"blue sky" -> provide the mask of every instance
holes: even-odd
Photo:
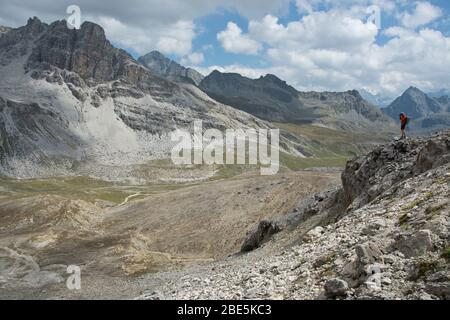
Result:
[[[236,23],[244,32],[248,32],[248,27],[249,19],[241,15],[235,10],[225,9],[221,8],[214,13],[195,19],[195,23],[200,31],[193,42],[193,51],[200,51],[204,53],[205,61],[199,65],[205,67],[212,65],[218,65],[241,64],[251,67],[264,67],[269,63],[262,57],[256,58],[248,55],[242,54],[231,53],[224,50],[217,39],[217,34],[226,28],[228,22],[232,21]],[[446,36],[450,36],[450,20],[449,16],[450,10],[450,1],[446,0],[428,1],[441,8],[443,13],[441,18],[426,26],[440,31]],[[289,10],[279,16],[279,22],[285,25],[290,22],[298,20],[308,14],[305,13],[299,13],[295,1],[290,1]],[[384,30],[399,24],[398,18],[391,13],[381,11],[381,18],[382,26]],[[377,44],[384,45],[390,38],[380,32],[376,38]],[[407,10],[413,10],[415,5],[415,1],[410,1],[405,5],[401,7]],[[333,7],[330,5],[318,4],[317,10],[326,11]],[[178,61],[182,60],[177,55],[171,54],[167,54],[173,59]]]
[[[339,91],[357,88],[387,95],[396,95],[412,85],[428,91],[450,88],[450,0],[411,1],[401,0],[233,0],[129,0],[125,3],[121,0],[111,0],[106,3],[99,0],[76,0],[82,11],[82,20],[88,20],[102,25],[113,44],[128,50],[135,58],[156,49],[178,62],[197,69],[205,75],[215,69],[225,72],[238,72],[249,77],[257,77],[269,73],[275,74],[301,90],[326,90]],[[50,22],[66,18],[66,6],[73,4],[73,0],[42,0],[38,2],[33,0],[1,0],[0,5],[0,24],[14,27],[23,25],[29,16],[38,16],[42,21]],[[366,11],[373,4],[379,8],[381,16],[381,31],[376,27]]]
[[[355,88],[363,88],[372,92],[395,96],[412,85],[431,91],[450,87],[450,77],[437,73],[435,78],[431,67],[428,75],[422,72],[420,65],[415,72],[416,64],[427,64],[426,58],[421,61],[422,56],[430,55],[426,48],[418,48],[406,38],[416,37],[417,43],[423,42],[425,38],[417,34],[422,30],[430,30],[440,32],[443,37],[450,37],[450,1],[442,0],[434,1],[393,1],[395,7],[388,9],[381,8],[381,29],[377,33],[372,44],[385,49],[388,56],[390,47],[400,55],[396,59],[402,59],[402,51],[412,51],[417,50],[417,56],[403,61],[404,64],[411,63],[411,70],[405,71],[405,66],[398,66],[400,70],[375,70],[376,74],[371,82],[354,76],[359,71],[364,78],[364,73],[369,73],[369,77],[373,76],[372,71],[353,70],[353,74],[347,77],[335,76],[339,69],[326,70],[326,66],[318,70],[330,73],[331,81],[327,81],[328,75],[313,80],[314,72],[307,77],[301,73],[310,71],[301,68],[295,73],[296,66],[294,62],[284,65],[278,61],[274,63],[273,59],[266,53],[273,48],[272,44],[261,42],[262,48],[258,54],[250,54],[236,50],[226,49],[218,38],[218,34],[226,29],[229,22],[235,23],[241,30],[244,35],[249,33],[249,23],[258,19],[244,16],[236,9],[217,8],[213,13],[194,19],[197,30],[196,35],[192,42],[192,51],[201,53],[204,59],[198,63],[191,63],[179,55],[167,53],[172,59],[194,67],[206,74],[217,68],[225,72],[239,72],[250,77],[255,77],[268,73],[274,73],[283,78],[301,90],[345,90]],[[290,1],[289,5],[275,13],[266,13],[278,17],[278,24],[284,26],[308,17],[312,13],[305,11],[300,11],[296,1]],[[346,1],[350,4],[337,7],[331,2],[319,2],[312,7],[312,12],[318,12],[328,13],[338,9],[345,15],[353,16],[352,6],[358,6],[358,1]],[[414,14],[420,21],[420,8],[435,8],[440,12],[436,17],[430,16],[428,21],[425,13],[422,21],[414,22]],[[449,46],[442,44],[442,67],[450,69],[448,53]],[[391,46],[397,38],[404,39],[404,46]],[[351,60],[353,52],[344,50],[337,50],[336,54],[348,54]],[[413,35],[398,35],[393,29],[403,29],[396,32],[411,32]],[[359,16],[361,21],[366,22],[369,15],[364,15]],[[411,17],[409,25],[405,21],[407,14]],[[397,64],[393,58],[392,67]],[[320,51],[320,46],[314,49]],[[431,55],[429,59],[436,59]],[[296,53],[296,48],[291,49]],[[303,50],[299,49],[300,55]]]

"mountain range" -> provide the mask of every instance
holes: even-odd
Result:
[[[189,128],[193,119],[203,120],[205,128],[269,128],[268,124],[250,115],[219,103],[211,99],[194,85],[173,82],[156,75],[125,52],[112,46],[106,38],[103,28],[95,24],[86,21],[79,30],[69,30],[65,21],[57,21],[49,25],[33,17],[25,26],[11,30],[0,37],[0,173],[17,177],[29,177],[70,174],[87,164],[94,171],[105,171],[104,166],[117,166],[144,163],[154,159],[167,158],[173,145],[168,134],[176,128]]]
[[[445,89],[432,93],[426,94],[419,89],[414,87],[409,88],[400,97],[395,98],[379,94],[373,94],[363,89],[344,92],[300,92],[276,76],[271,74],[255,79],[248,78],[236,73],[223,73],[216,70],[206,77],[202,77],[197,86],[215,100],[270,122],[305,124],[325,127],[348,132],[361,132],[392,131],[393,121],[398,122],[398,115],[402,112],[407,113],[411,120],[410,130],[416,134],[426,134],[449,126],[449,112],[448,101],[449,91]],[[169,72],[159,74],[168,79],[184,82],[187,69],[175,62],[162,56],[158,51],[148,55],[164,61],[164,65],[170,65]],[[373,106],[380,107],[381,111],[375,110]],[[149,66],[158,64],[153,62]]]
[[[374,94],[364,89],[359,89],[358,91],[365,100],[372,104],[381,108],[384,108],[390,105],[395,98],[391,97],[392,96],[387,96],[380,94]]]
[[[300,92],[276,76],[269,74],[258,79],[250,79],[237,74],[215,71],[205,77],[193,69],[186,68],[155,51],[136,59],[125,51],[114,47],[108,40],[101,26],[86,21],[79,30],[69,30],[65,21],[57,21],[50,24],[43,23],[37,18],[31,18],[25,26],[13,29],[1,27],[0,44],[0,174],[18,177],[34,177],[54,175],[75,174],[81,169],[90,174],[119,171],[124,165],[141,164],[150,160],[167,158],[173,145],[168,135],[176,128],[190,128],[194,120],[203,120],[205,128],[282,128],[281,144],[283,152],[300,157],[315,157],[331,146],[323,146],[317,135],[296,129],[303,126],[309,126],[323,132],[321,136],[345,133],[347,137],[371,137],[362,143],[375,143],[380,136],[388,137],[394,130],[397,110],[403,109],[417,119],[418,127],[427,129],[445,125],[442,114],[448,113],[448,102],[445,97],[438,98],[398,99],[384,112],[365,100],[357,90],[342,92]],[[420,115],[403,108],[402,101],[407,104],[414,100]],[[293,130],[287,130],[286,125],[298,126]],[[424,108],[418,106],[427,103]]]
[[[254,80],[237,74],[214,71],[206,77],[155,52],[136,59],[127,52],[112,45],[99,25],[85,21],[79,29],[69,29],[64,20],[48,24],[32,17],[25,26],[12,29],[0,27],[0,299],[168,299],[293,300],[297,299],[364,300],[427,300],[450,299],[450,224],[449,215],[450,129],[425,137],[409,137],[405,140],[391,139],[398,129],[398,114],[405,111],[411,119],[409,131],[420,134],[449,126],[449,96],[431,97],[413,86],[383,110],[370,103],[356,90],[341,92],[301,92],[271,73]],[[258,166],[200,165],[178,166],[168,160],[174,143],[170,135],[176,128],[191,131],[194,120],[203,120],[203,129],[280,129],[280,174],[261,176]],[[82,290],[67,290],[77,280],[81,271]]]
[[[334,129],[354,132],[363,131],[367,132],[379,130],[379,128],[388,128],[391,122],[380,110],[365,101],[356,90],[345,92],[300,92],[274,75],[269,74],[258,79],[250,79],[237,74],[214,71],[202,80],[199,87],[214,99],[254,115],[262,119],[273,122],[319,125]]]
[[[424,133],[441,129],[448,128],[450,125],[450,100],[449,96],[442,96],[438,98],[434,98],[430,97],[419,89],[414,87],[410,87],[398,98],[390,105],[387,108],[383,109],[389,116],[396,120],[398,119],[400,113],[406,113],[411,120],[410,125],[412,131],[416,133]]]
[[[428,96],[434,98],[439,98],[445,96],[450,96],[450,90],[448,89],[441,89],[441,90],[433,92],[431,92],[427,93]]]

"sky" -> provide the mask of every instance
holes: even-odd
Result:
[[[436,91],[450,88],[450,0],[413,1],[399,0],[254,0],[112,0],[108,1],[92,0],[51,0],[0,0],[0,25],[15,27],[24,25],[29,17],[36,16],[47,23],[67,18],[66,7],[74,4],[80,7],[82,21],[88,20],[100,24],[113,44],[128,51],[136,58],[153,50],[158,50],[184,65],[192,67],[206,75],[215,69],[224,72],[238,72],[247,77],[256,78],[269,73],[276,75],[300,90],[338,91],[361,89],[388,96],[396,96],[412,85],[426,91]]]

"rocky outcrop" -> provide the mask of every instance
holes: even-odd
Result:
[[[153,75],[123,50],[114,48],[106,38],[104,30],[100,26],[90,22],[83,23],[80,29],[68,29],[65,21],[57,21],[48,26],[36,20],[33,24],[41,24],[44,31],[36,41],[26,66],[28,70],[39,70],[43,76],[47,79],[49,70],[53,76],[61,70],[68,71],[79,76],[87,85],[91,86],[116,80],[136,87],[147,92],[162,92],[169,96],[173,94],[176,87],[171,83]],[[35,71],[34,77],[39,78]]]
[[[346,296],[347,292],[349,289],[348,284],[344,280],[338,279],[329,279],[325,284],[325,293],[328,298],[334,298],[339,297]]]
[[[241,252],[247,252],[252,251],[258,248],[267,241],[275,234],[281,231],[283,229],[276,222],[262,221],[255,230],[250,233],[247,237],[243,245],[242,244]]]
[[[382,194],[393,194],[401,187],[401,183],[410,178],[450,163],[450,131],[445,131],[430,137],[420,138],[402,141],[396,141],[386,145],[379,146],[367,155],[349,160],[342,174],[342,188],[317,195],[301,202],[293,213],[271,222],[263,221],[260,226],[250,233],[244,246],[247,252],[256,249],[269,240],[273,234],[285,229],[292,230],[305,223],[313,217],[317,218],[316,223],[322,225],[331,223],[341,218],[349,212],[360,208],[373,201]],[[370,236],[384,226],[383,221],[378,220],[367,226],[365,233]],[[277,232],[263,232],[263,230],[274,230],[266,226],[277,225]]]
[[[343,188],[345,192],[345,197],[348,204],[352,204],[352,208],[356,209],[372,201],[381,194],[395,188],[397,184],[411,177],[442,165],[449,162],[450,158],[450,135],[448,131],[430,137],[413,139],[393,142],[379,147],[364,157],[357,158],[349,161],[342,175]]]
[[[13,29],[6,33],[5,32],[1,38],[0,36],[0,66],[4,66],[10,63],[12,60],[27,54],[35,39],[46,30],[48,26],[44,24],[37,18],[30,18],[25,26],[15,29]]]

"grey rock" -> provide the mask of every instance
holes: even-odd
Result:
[[[331,279],[326,282],[324,287],[325,289],[325,293],[328,298],[334,298],[342,296],[345,296],[347,292],[349,289],[348,283],[345,281],[340,279],[334,278],[336,279]]]
[[[386,222],[382,219],[377,219],[377,220],[372,222],[366,227],[362,230],[362,234],[364,235],[373,236],[380,232],[380,229],[384,229],[382,228],[386,227]]]
[[[395,241],[394,246],[397,250],[399,250],[408,258],[420,256],[433,249],[432,236],[431,231],[427,230],[421,230],[412,234],[401,234],[397,236]]]
[[[255,230],[251,231],[242,245],[241,252],[249,252],[254,250],[260,247],[261,245],[270,240],[273,235],[282,231],[282,227],[275,222],[267,221],[262,221]]]
[[[382,262],[383,260],[383,254],[379,247],[375,244],[370,242],[361,245],[357,245],[355,248],[356,253],[358,258],[358,262],[361,266],[365,266],[377,262]]]
[[[415,173],[422,173],[432,169],[440,166],[450,161],[449,150],[450,152],[450,142],[447,140],[435,139],[437,140],[429,140],[419,153],[417,159],[415,169]]]
[[[446,270],[447,271],[440,271],[432,274],[427,277],[426,280],[428,282],[446,282],[450,281],[450,271]]]
[[[439,283],[430,283],[426,284],[425,291],[430,294],[440,297],[444,299],[450,299],[450,282],[441,282]]]

